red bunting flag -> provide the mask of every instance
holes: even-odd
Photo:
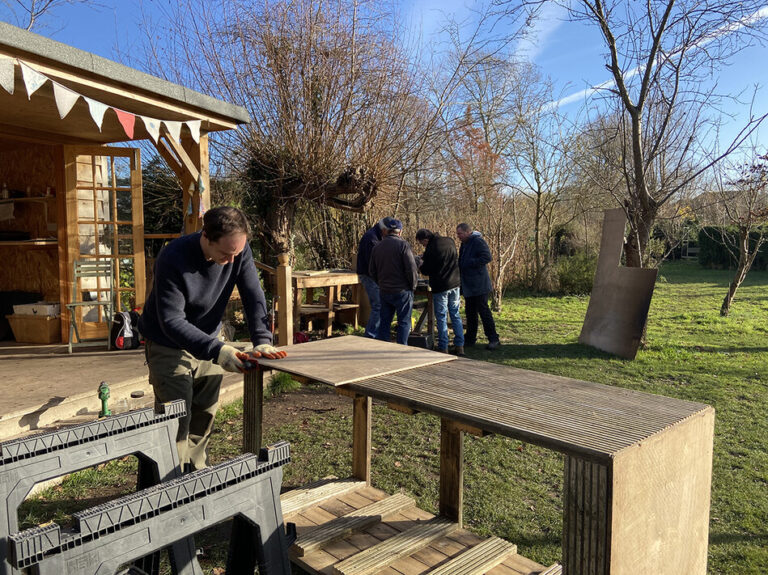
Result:
[[[127,136],[132,140],[134,136],[134,131],[136,115],[113,108]]]

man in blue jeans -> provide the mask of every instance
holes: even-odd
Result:
[[[363,235],[359,243],[357,257],[357,273],[368,297],[370,305],[370,312],[365,330],[365,337],[376,338],[379,324],[380,308],[380,295],[379,288],[376,282],[369,274],[369,267],[372,250],[382,239],[382,233],[394,218],[387,217],[380,220]]]
[[[416,234],[416,239],[425,249],[420,267],[421,273],[429,277],[429,284],[432,291],[433,304],[438,333],[437,351],[448,354],[449,342],[447,316],[450,315],[454,336],[454,351],[459,357],[464,355],[464,339],[463,326],[459,310],[460,306],[460,279],[458,265],[458,257],[455,245],[452,239],[435,234],[427,229],[419,229]]]
[[[369,268],[369,274],[378,284],[381,300],[380,319],[376,339],[390,342],[390,328],[393,317],[397,314],[397,342],[406,346],[411,329],[411,317],[414,291],[418,282],[417,266],[409,244],[401,237],[402,223],[395,219],[390,219],[386,224],[387,228],[383,232],[383,239],[372,250]]]

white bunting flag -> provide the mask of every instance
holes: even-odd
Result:
[[[156,144],[158,141],[160,129],[160,121],[156,119],[143,116],[139,116],[143,121],[148,132]]]
[[[180,142],[180,138],[181,124],[183,123],[176,121],[163,121],[168,131],[171,136],[176,142]]]
[[[10,94],[14,94],[14,82],[15,78],[14,69],[14,59],[10,58],[11,57],[0,56],[0,86]]]
[[[41,74],[24,63],[20,61],[20,64],[23,78],[29,99],[31,99],[31,95],[39,89],[48,79],[45,75]]]
[[[55,100],[61,120],[64,119],[70,112],[80,96],[79,94],[53,81],[53,89]]]
[[[191,121],[187,121],[186,123],[190,131],[192,137],[195,143],[199,143],[201,122],[200,120],[193,120]]]
[[[106,110],[110,107],[100,102],[87,97],[83,96],[89,107],[90,113],[94,121],[97,125],[101,132],[103,120]]]

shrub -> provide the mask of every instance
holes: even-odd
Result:
[[[597,256],[589,252],[581,252],[569,257],[562,257],[558,260],[557,265],[556,272],[559,284],[560,293],[576,295],[587,294],[591,292],[597,264]]]
[[[699,248],[698,261],[700,265],[707,268],[722,269],[734,268],[738,262],[738,230],[734,227],[721,228],[714,226],[702,227],[699,233]],[[753,270],[763,270],[768,269],[768,243],[764,243],[752,266]],[[752,231],[749,236],[753,248],[759,236],[759,231]]]

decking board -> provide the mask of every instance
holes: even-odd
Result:
[[[300,556],[292,548],[290,560],[311,574],[334,575],[336,565],[356,554],[397,536],[407,529],[417,527],[434,518],[432,514],[413,505],[386,517],[381,521]],[[408,556],[399,558],[389,565],[375,570],[376,575],[422,575],[460,555],[465,551],[482,542],[483,538],[462,529],[456,529],[448,535],[428,542]],[[321,500],[318,505],[304,508],[300,511],[285,515],[285,521],[296,523],[298,533],[319,529],[325,519],[331,520],[345,515],[347,510],[352,508],[358,511],[389,496],[382,490],[367,486],[329,498],[325,496],[329,488],[319,490]],[[486,575],[535,575],[545,570],[544,566],[519,555],[512,555],[501,564],[488,571]]]

